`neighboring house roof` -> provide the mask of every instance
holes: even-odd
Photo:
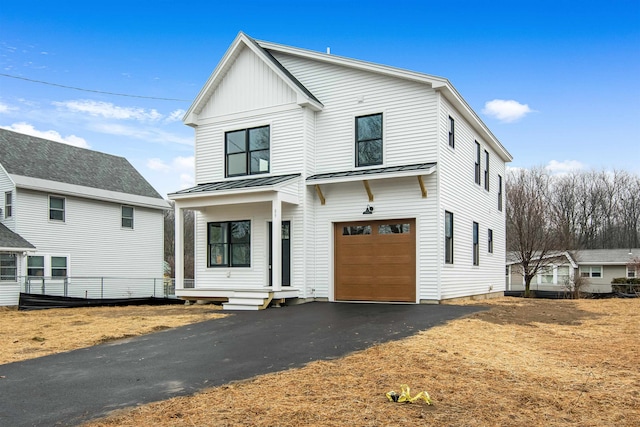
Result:
[[[640,257],[640,248],[626,249],[591,249],[568,251],[556,251],[548,253],[544,258],[549,259],[564,256],[575,269],[580,265],[626,265],[635,257]],[[520,264],[518,253],[513,251],[508,251],[506,258],[506,265]],[[537,259],[534,255],[533,259]]]
[[[202,184],[170,194],[170,196],[220,192],[221,191],[254,188],[272,187],[286,182],[300,176],[300,173],[284,175],[242,179],[222,181]]]
[[[0,251],[19,251],[19,252],[36,249],[33,245],[16,233],[15,233],[9,229],[4,225],[0,223]]]
[[[374,168],[359,170],[317,174],[307,178],[307,181],[313,184],[335,182],[349,180],[368,179],[394,177],[405,176],[410,176],[422,174],[427,175],[435,171],[436,163],[423,163],[410,165]]]

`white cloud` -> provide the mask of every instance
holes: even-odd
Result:
[[[120,124],[103,122],[97,122],[90,125],[91,129],[97,132],[121,136],[130,137],[151,142],[166,144],[169,143],[192,146],[193,144],[193,139],[189,137],[183,137],[163,130],[158,128],[143,127],[137,126],[125,126]]]
[[[485,103],[485,108],[481,111],[488,116],[494,117],[503,122],[508,123],[521,119],[526,115],[534,111],[526,104],[522,104],[514,100],[505,100],[495,99]]]
[[[166,173],[187,173],[193,176],[195,165],[193,156],[187,157],[178,156],[178,157],[173,158],[171,162],[167,163],[161,159],[157,158],[152,158],[147,160],[147,166],[149,169]]]
[[[193,175],[185,173],[184,173],[180,175],[180,188],[183,189],[192,187],[195,185],[195,181]]]
[[[5,104],[1,103],[0,104],[0,114],[7,113],[16,108],[12,108]]]
[[[173,122],[180,121],[184,115],[186,110],[180,109],[176,110],[175,110],[169,114],[169,115],[166,119],[167,122]]]
[[[53,130],[43,131],[36,130],[33,125],[23,122],[15,123],[10,126],[2,126],[2,128],[25,134],[58,142],[82,148],[90,148],[90,145],[82,138],[75,135],[70,135],[63,138],[58,132]]]
[[[555,160],[551,160],[545,167],[546,170],[552,174],[556,175],[569,173],[570,172],[580,170],[585,168],[585,165],[578,161],[574,160],[567,160],[560,162]]]
[[[136,120],[145,122],[150,121],[154,122],[162,119],[163,115],[153,108],[149,110],[142,108],[122,107],[106,102],[87,100],[72,100],[61,102],[53,102],[53,105],[77,113],[87,113],[92,116],[101,117],[108,119],[127,120]]]
[[[170,172],[172,168],[168,165],[162,160],[158,158],[151,158],[153,159],[148,159],[147,162],[146,166],[150,169],[155,171],[166,172]]]

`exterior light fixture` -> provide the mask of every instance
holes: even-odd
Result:
[[[374,207],[369,205],[368,204],[364,212],[362,213],[365,214],[372,214],[374,209]]]

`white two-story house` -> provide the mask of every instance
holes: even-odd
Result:
[[[195,285],[186,289],[178,272],[176,295],[186,299],[227,299],[226,308],[248,309],[264,307],[272,299],[276,301],[365,301],[429,303],[470,296],[501,295],[504,290],[505,253],[504,168],[512,157],[447,79],[377,64],[252,39],[240,32],[185,115],[184,122],[195,129],[196,186],[169,195],[176,207],[176,271],[181,272],[183,246],[181,217],[182,209],[196,210]]]
[[[0,305],[17,305],[20,291],[30,287],[38,293],[95,298],[107,297],[152,296],[147,288],[138,292],[136,279],[144,280],[163,277],[164,211],[170,206],[125,158],[0,129]],[[122,278],[119,285],[109,285],[108,279]]]

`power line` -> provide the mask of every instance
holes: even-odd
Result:
[[[22,80],[30,82],[38,83],[52,86],[81,91],[88,92],[103,94],[126,97],[149,99],[157,100],[170,101],[191,102],[192,100],[170,98],[166,98],[146,96],[135,95],[125,94],[103,91],[87,89],[70,86],[63,85],[54,83],[31,79],[23,77],[0,73],[0,76]]]

